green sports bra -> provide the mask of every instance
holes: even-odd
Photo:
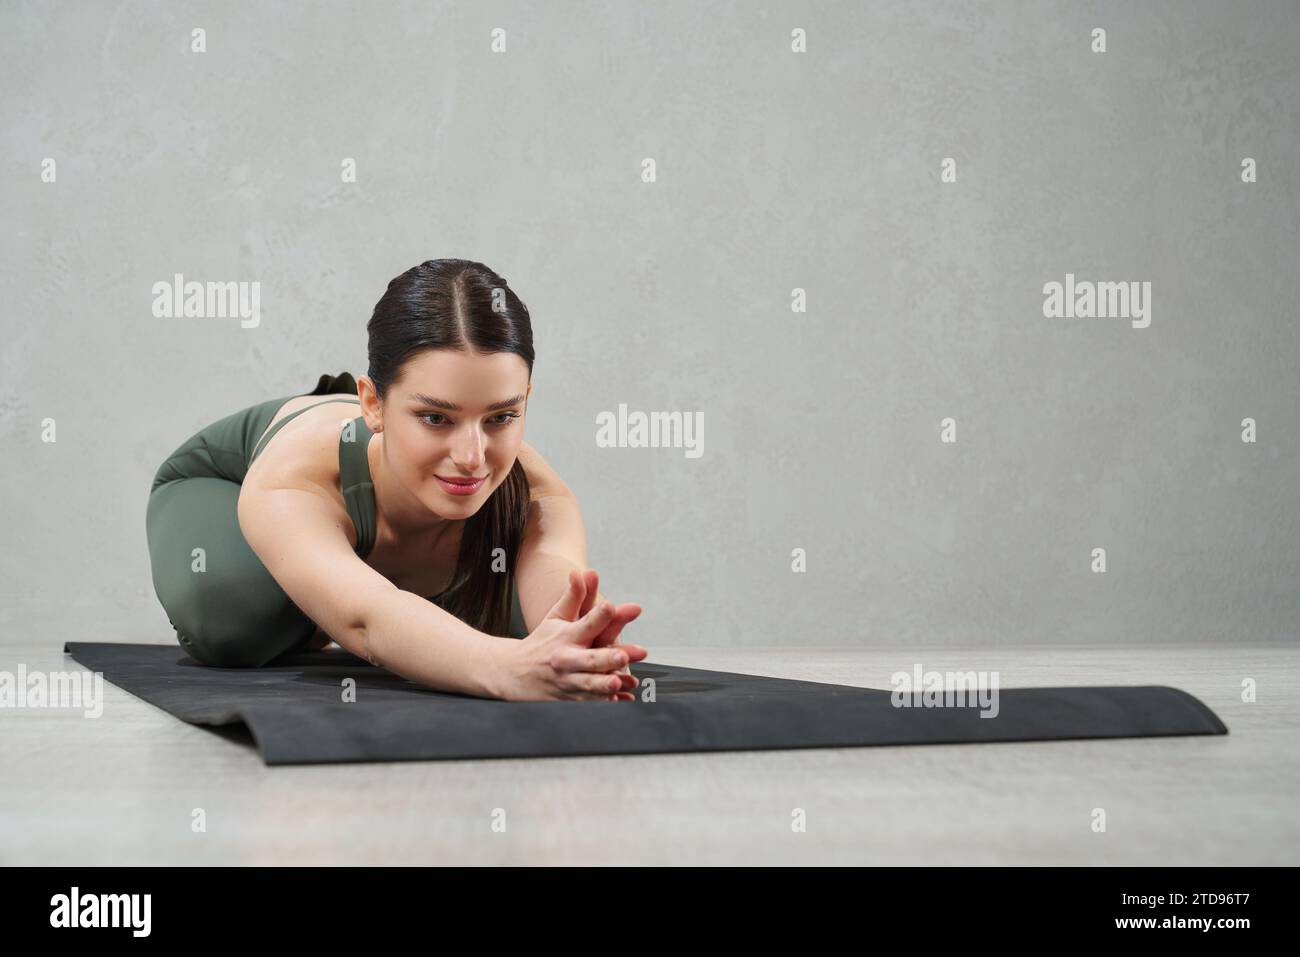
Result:
[[[374,547],[376,527],[376,510],[367,452],[369,440],[374,433],[366,426],[364,417],[359,416],[352,420],[353,429],[340,428],[339,457],[340,487],[348,514],[352,521],[357,535],[356,554],[364,560]],[[350,402],[359,406],[360,398],[329,399],[294,412],[279,420],[259,441],[250,460],[250,464],[280,429],[297,416],[312,408],[334,402]]]

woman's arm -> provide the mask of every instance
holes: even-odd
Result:
[[[521,441],[517,458],[526,475],[530,489],[530,496],[533,500],[550,495],[570,492],[569,488],[555,471],[534,448],[527,443]]]
[[[587,569],[585,530],[576,496],[567,491],[541,496],[530,503],[529,514],[516,564],[516,585],[526,628],[530,635],[569,586],[569,573],[575,568],[585,573]],[[617,640],[623,626],[640,614],[639,605],[612,605],[618,608],[616,624],[592,646],[611,644]],[[632,676],[629,662],[612,673],[629,676],[622,692],[638,684]],[[595,606],[606,598],[598,591],[595,598],[584,602],[584,610]]]
[[[245,483],[238,500],[238,520],[245,538],[291,600],[345,649],[362,658],[427,687],[483,697],[501,697],[504,656],[518,645],[514,640],[480,632],[421,596],[400,589],[357,557],[343,530],[346,516],[321,493],[293,487],[275,487],[264,477]]]
[[[556,472],[533,447],[521,441],[518,458],[527,476],[530,488],[529,514],[516,564],[516,584],[526,628],[531,632],[568,587],[568,573],[572,569],[584,570],[588,567],[584,524],[577,498]],[[606,597],[597,593],[596,603]]]
[[[573,568],[583,571],[588,567],[584,525],[576,496],[566,491],[539,497],[530,502],[528,516],[516,562],[516,586],[526,628],[531,633],[568,588],[568,575]],[[605,596],[597,595],[596,603]]]

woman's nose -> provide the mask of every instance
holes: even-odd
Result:
[[[484,460],[484,450],[485,440],[480,429],[471,425],[467,430],[467,434],[459,437],[453,456],[458,467],[464,471],[477,474]]]

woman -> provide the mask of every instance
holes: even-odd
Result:
[[[289,652],[322,647],[331,641],[377,665],[432,688],[508,700],[630,700],[637,682],[628,666],[648,654],[641,646],[616,643],[620,631],[642,611],[638,604],[613,605],[597,592],[598,575],[586,567],[584,530],[575,497],[538,454],[522,441],[534,356],[529,313],[505,280],[481,263],[446,258],[425,262],[392,280],[368,323],[369,375],[322,375],[313,391],[253,405],[201,429],[168,457],[154,477],[145,520],[155,590],[185,650],[201,663],[221,667],[260,667]]]

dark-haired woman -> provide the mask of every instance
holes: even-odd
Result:
[[[425,262],[392,280],[368,322],[368,375],[323,375],[310,393],[268,400],[214,422],[187,440],[157,469],[145,520],[154,587],[183,648],[203,665],[260,668],[285,654],[336,642],[348,651],[430,688],[509,700],[629,700],[636,682],[628,666],[648,654],[642,646],[618,643],[621,630],[642,611],[638,604],[614,605],[599,594],[597,572],[586,567],[585,535],[577,499],[523,437],[534,356],[529,312],[504,279],[480,263],[447,259]]]

